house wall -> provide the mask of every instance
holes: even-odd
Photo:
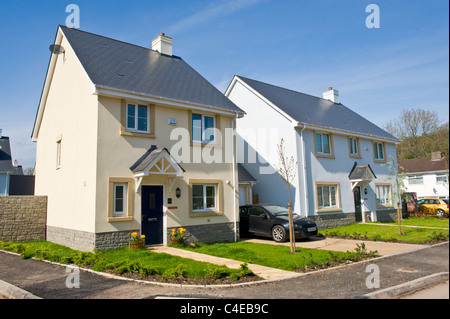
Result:
[[[191,124],[190,111],[186,109],[165,106],[157,104],[152,106],[154,110],[155,122],[154,137],[137,137],[121,135],[120,125],[121,113],[121,104],[130,100],[123,101],[119,98],[99,96],[98,129],[97,183],[96,195],[97,199],[95,213],[95,231],[97,235],[118,232],[129,232],[140,229],[141,213],[141,190],[133,191],[133,212],[131,221],[108,221],[108,182],[110,177],[129,178],[135,178],[130,168],[151,146],[155,145],[159,148],[165,147],[170,151],[179,141],[170,139],[171,131],[176,128],[189,128]],[[143,178],[141,186],[150,185],[164,185],[164,219],[166,228],[183,226],[194,231],[200,228],[193,226],[228,225],[234,221],[233,196],[233,174],[231,160],[226,163],[214,163],[210,164],[183,162],[179,163],[186,170],[181,178],[177,178],[171,188],[168,176],[164,175],[150,175]],[[222,184],[223,215],[218,216],[190,217],[189,181],[192,179],[220,180]],[[226,128],[231,128],[232,117],[221,115],[217,118],[217,126],[224,132]],[[201,151],[205,148],[199,146],[194,146],[188,141],[188,148],[191,155],[196,149]],[[225,151],[225,140],[218,141],[219,150]],[[175,191],[179,186],[182,196],[176,199]],[[176,125],[168,125],[168,119],[176,119]],[[232,240],[233,232],[228,232],[228,238]],[[172,204],[168,204],[168,198],[172,198]],[[135,101],[140,103],[149,104],[144,101]],[[196,237],[194,233],[189,236]],[[230,181],[229,185],[225,181]]]
[[[237,121],[237,145],[238,161],[243,164],[250,174],[255,177],[258,181],[253,187],[253,194],[258,194],[260,203],[275,203],[286,206],[289,202],[289,196],[287,191],[278,172],[280,166],[277,148],[283,137],[285,149],[285,156],[297,158],[296,136],[290,121],[285,115],[273,109],[269,105],[247,89],[237,81],[228,98],[246,111],[247,115]],[[297,179],[292,183],[291,190],[291,194],[294,205],[293,208],[295,212],[301,210],[294,200],[298,194],[298,181]]]
[[[449,183],[441,183],[443,182],[438,183],[436,179],[437,175],[436,173],[416,173],[408,175],[417,176],[423,176],[423,184],[410,184],[407,176],[404,181],[404,184],[408,192],[416,192],[418,198],[421,198],[431,196],[435,196],[443,198],[449,198]],[[443,176],[449,172],[443,171],[438,174]]]
[[[96,137],[97,133],[97,97],[92,94],[93,86],[67,41],[63,38],[61,45],[65,48],[65,54],[54,56],[57,60],[46,103],[44,113],[37,140],[35,194],[48,196],[48,204],[47,223],[49,231],[47,239],[53,241],[54,230],[58,230],[62,233],[67,229],[86,232],[95,232],[96,161],[97,147]],[[57,140],[61,140],[61,166],[57,168]],[[68,243],[58,237],[54,241],[64,244]]]
[[[309,128],[305,129],[295,128],[288,117],[265,101],[254,92],[237,81],[227,95],[232,101],[247,113],[245,117],[238,120],[238,140],[244,147],[238,150],[238,159],[252,175],[259,181],[253,188],[253,193],[258,195],[260,203],[272,203],[286,206],[289,201],[288,194],[279,175],[273,169],[279,167],[279,159],[277,151],[277,147],[282,137],[285,142],[287,158],[293,156],[298,165],[295,179],[291,186],[293,202],[293,209],[296,214],[312,217],[320,223],[319,227],[330,227],[355,221],[355,210],[354,197],[349,178],[349,174],[355,162],[359,164],[370,164],[377,178],[368,185],[366,195],[363,189],[364,211],[372,220],[376,220],[378,212],[390,211],[389,207],[379,209],[376,204],[375,191],[375,183],[393,183],[389,178],[388,167],[374,160],[373,141],[370,137],[364,138],[359,136],[360,158],[350,157],[349,150],[348,135],[332,132],[334,156],[330,158],[316,156],[315,149],[314,131]],[[316,182],[335,182],[339,185],[340,209],[328,212],[316,212]],[[389,162],[391,155],[394,160],[393,168],[397,166],[395,144],[385,143],[385,157]],[[257,152],[261,158],[254,164],[248,156],[249,152]],[[254,130],[256,137],[240,133]],[[272,174],[263,174],[269,170],[264,170],[268,166],[272,167]],[[269,132],[273,128],[269,135],[258,134],[258,130]],[[302,137],[304,142],[304,151],[302,147]],[[265,164],[263,159],[270,164]],[[306,176],[306,188],[304,181]]]

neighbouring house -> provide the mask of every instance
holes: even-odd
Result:
[[[399,172],[403,173],[405,177],[404,183],[407,192],[415,192],[419,200],[425,197],[436,197],[445,199],[449,199],[449,184],[448,180],[449,168],[449,162],[448,157],[444,157],[441,152],[433,152],[431,157],[402,160],[398,160],[398,168]]]
[[[320,227],[329,227],[357,221],[391,219],[395,214],[391,197],[395,183],[390,177],[387,163],[393,158],[393,166],[397,168],[396,157],[396,146],[399,140],[339,102],[339,92],[331,88],[321,98],[298,92],[239,76],[235,76],[230,83],[225,95],[238,106],[246,112],[246,116],[238,120],[237,127],[238,162],[259,182],[253,186],[253,193],[258,196],[260,202],[277,204],[287,206],[289,199],[288,193],[277,171],[280,163],[276,145],[284,140],[286,157],[293,158],[296,174],[292,185],[293,209],[296,214],[314,218]]]
[[[249,205],[254,204],[253,195],[253,186],[258,182],[245,168],[242,164],[238,163],[238,174],[239,196],[239,205]]]
[[[17,160],[12,161],[10,142],[9,137],[2,135],[2,129],[0,129],[0,196],[4,196],[33,195],[34,191],[34,176],[28,175],[24,175],[22,166],[18,164]]]
[[[36,195],[48,195],[47,240],[81,250],[104,249],[126,245],[133,231],[146,235],[146,245],[166,244],[171,228],[186,227],[187,240],[204,242],[219,241],[234,241],[237,237],[238,209],[238,175],[234,152],[224,152],[233,146],[232,130],[238,117],[242,117],[244,112],[227,98],[182,59],[172,54],[172,39],[162,34],[152,41],[152,49],[131,44],[75,29],[59,26],[55,38],[31,139],[37,143],[36,160]],[[215,156],[213,161],[206,162],[202,159],[211,153]]]

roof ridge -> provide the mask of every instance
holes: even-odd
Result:
[[[322,98],[311,94],[298,91],[297,91],[293,89],[286,88],[276,85],[268,83],[262,81],[256,80],[241,76],[237,75],[236,76],[242,79],[245,79],[256,82],[266,85],[271,86],[275,88],[284,89],[282,90],[290,91],[294,93],[298,93],[303,95],[310,96],[310,97],[322,100],[327,101],[334,104],[344,106],[342,103],[335,103],[327,99]]]
[[[75,28],[70,28],[66,26],[62,25],[57,26],[68,30],[81,32],[87,34],[103,38],[109,40],[113,41],[132,46],[154,52],[159,54],[162,56],[171,57],[175,58],[182,59],[181,57],[174,55],[170,56],[165,54],[162,54],[155,50],[146,47],[116,39],[98,34],[90,32]]]

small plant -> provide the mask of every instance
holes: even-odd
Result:
[[[176,267],[168,270],[162,275],[165,277],[169,279],[181,277],[184,277],[187,269],[187,266],[183,264],[180,264]]]
[[[205,273],[205,277],[208,278],[215,280],[225,277],[229,275],[229,271],[226,267],[222,266],[208,265],[208,266],[205,270],[204,268]]]
[[[133,232],[131,235],[131,239],[128,241],[133,242],[140,242],[145,239],[145,235],[139,235],[137,232]]]
[[[185,235],[186,229],[182,228],[177,228],[179,229],[172,228],[170,237],[180,239],[184,239]]]

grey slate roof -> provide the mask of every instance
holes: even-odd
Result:
[[[154,145],[152,145],[149,150],[130,167],[131,172],[137,172],[144,171],[156,158],[161,152],[166,151],[170,156],[170,152],[165,148],[159,148],[159,149]],[[178,163],[178,165],[184,173],[185,171]]]
[[[23,175],[23,170],[21,165],[20,167],[20,165],[16,167],[12,165],[12,161],[10,143],[9,137],[3,136],[1,137],[0,138],[0,172],[8,172],[13,175]]]
[[[369,164],[357,165],[356,161],[349,175],[349,179],[352,180],[357,180],[362,179],[365,174],[367,170],[371,170],[370,171],[376,179],[376,176],[371,168]]]
[[[216,88],[179,57],[163,55],[156,51],[131,44],[63,26],[59,26],[69,42],[92,82],[97,85],[129,92],[148,95],[156,97],[161,97],[234,111],[242,111]]]
[[[298,122],[330,128],[342,130],[385,138],[397,140],[396,138],[358,114],[341,104],[338,104],[325,99],[272,85],[240,76],[237,77],[243,81]]]
[[[242,164],[238,163],[238,182],[257,182],[258,180],[253,177],[245,168]]]

